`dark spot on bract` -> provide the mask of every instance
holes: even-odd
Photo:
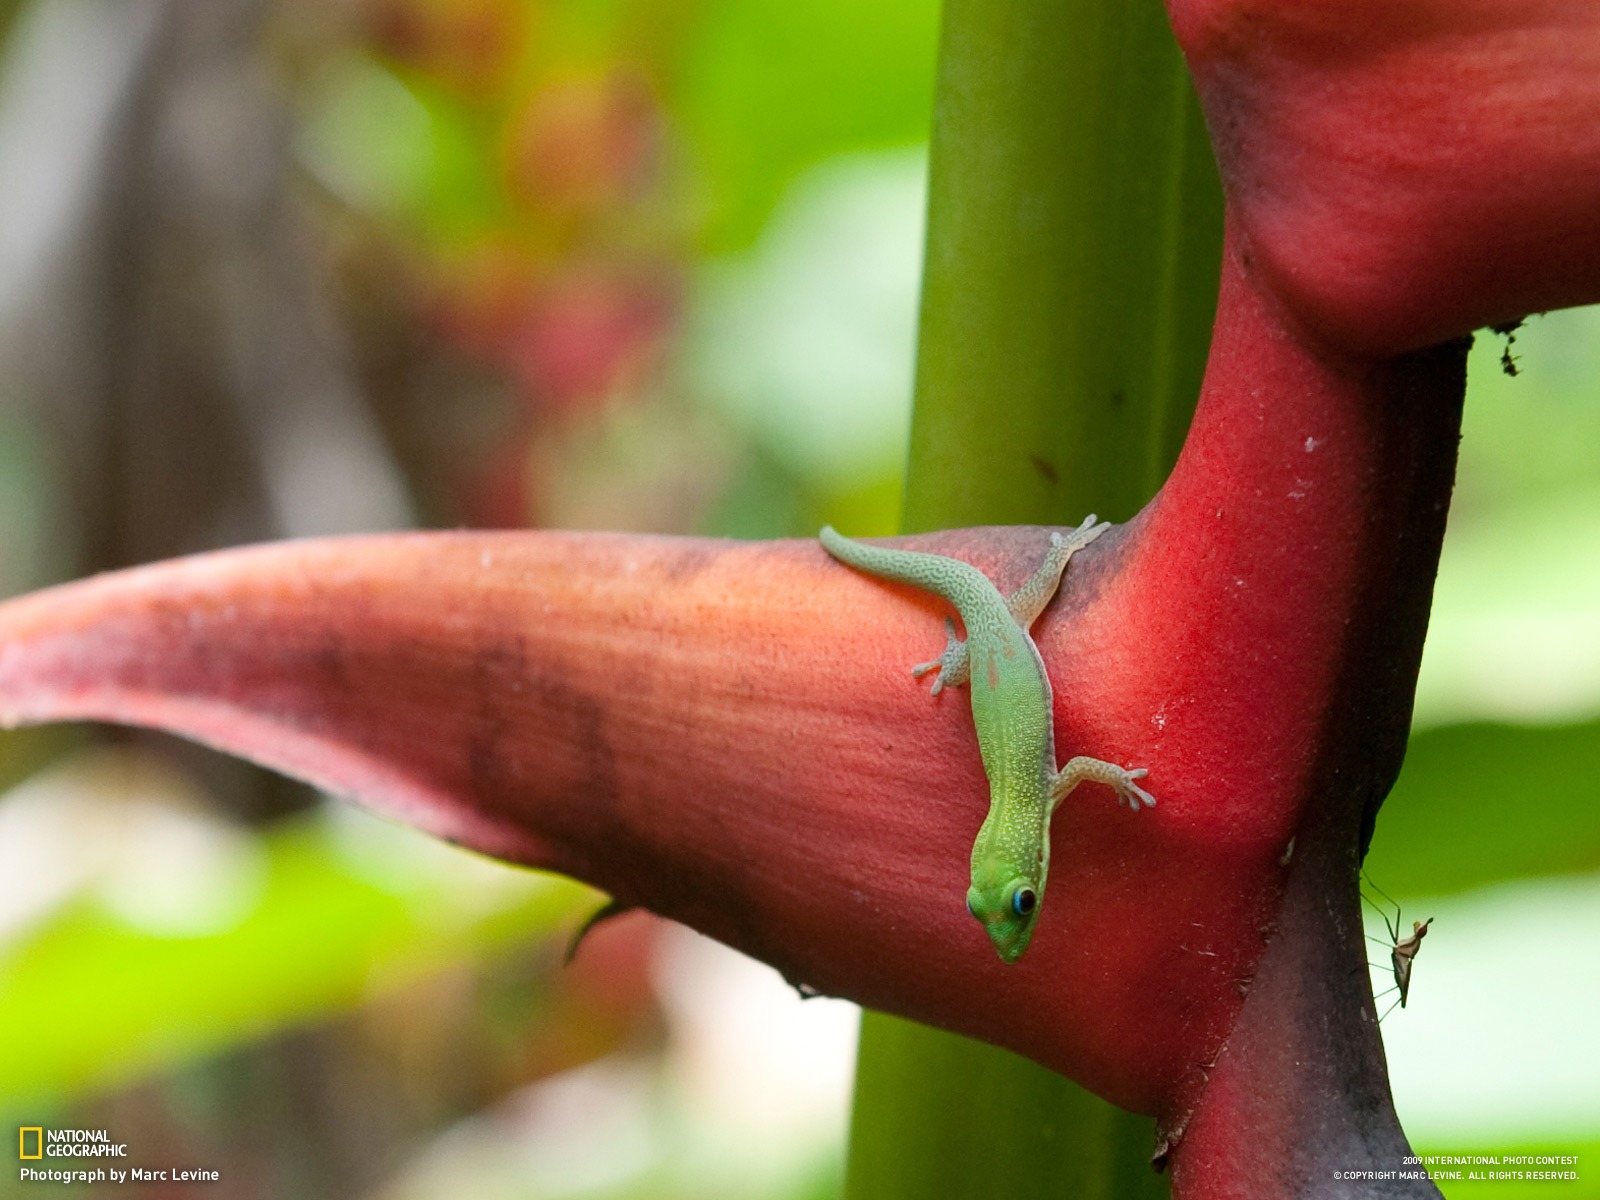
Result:
[[[1056,469],[1049,461],[1038,455],[1030,455],[1030,461],[1037,471],[1052,486],[1059,484],[1059,475]]]

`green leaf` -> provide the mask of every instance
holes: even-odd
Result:
[[[1467,724],[1424,731],[1411,737],[1401,777],[1380,811],[1366,870],[1386,891],[1411,895],[1437,895],[1466,890],[1504,879],[1600,869],[1600,721],[1556,727],[1525,727],[1497,724]]]
[[[706,246],[716,252],[740,248],[754,240],[785,190],[808,167],[841,154],[916,144],[926,139],[932,91],[937,5],[933,0],[883,0],[867,6],[845,0],[815,0],[802,4],[765,0],[717,0],[706,7],[685,49],[685,61],[671,106],[684,124],[703,179],[707,206]]]
[[[517,939],[552,932],[594,901],[592,891],[567,881],[501,867],[367,819],[357,835],[378,846],[355,852],[325,821],[291,821],[262,838],[264,877],[256,902],[229,929],[197,936],[165,935],[139,927],[101,903],[85,897],[69,906],[0,959],[0,1050],[0,1109],[14,1111],[97,1090],[339,1010],[448,964],[485,955]],[[395,856],[397,840],[410,847]]]

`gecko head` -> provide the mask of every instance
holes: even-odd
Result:
[[[985,877],[988,873],[978,872],[967,895],[968,912],[981,923],[1002,960],[1009,964],[1015,962],[1027,948],[1035,927],[1040,907],[1041,889],[1039,882],[1022,875],[1008,875],[1003,878]]]

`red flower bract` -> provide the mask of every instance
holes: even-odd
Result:
[[[964,693],[934,698],[907,670],[944,633],[931,599],[871,582],[831,561],[814,542],[751,544],[642,537],[527,533],[415,535],[290,544],[213,555],[86,581],[0,608],[0,708],[8,721],[90,717],[169,727],[359,799],[440,836],[504,858],[564,871],[713,934],[778,966],[791,980],[1006,1042],[1088,1079],[1126,1104],[1153,1111],[1186,1068],[1188,1037],[1221,1036],[1200,995],[1235,1003],[1231,986],[1259,947],[1253,896],[1207,884],[1216,857],[1271,860],[1281,851],[1283,819],[1236,819],[1208,856],[1194,847],[1219,840],[1169,768],[1160,820],[1143,820],[1087,786],[1061,820],[1049,905],[1055,914],[1020,967],[1004,968],[964,909],[967,855],[988,799]],[[1114,663],[1058,617],[1041,631],[1053,661],[1101,696],[1095,709],[1072,705],[1062,727],[1067,745],[1126,759],[1149,738],[1141,670],[1121,684],[1101,678]],[[1019,582],[1048,541],[1040,529],[991,529],[921,538]],[[1145,901],[1150,879],[1182,903],[1173,909]],[[1079,601],[1100,572],[1074,566]]]
[[[1408,351],[1530,313],[1600,300],[1600,6],[1581,0],[1169,0],[1169,13],[1194,74],[1220,163],[1230,206],[1256,268],[1312,336],[1380,355]]]
[[[1083,787],[1057,815],[1046,913],[1027,957],[1007,968],[963,909],[968,854],[988,798],[964,692],[932,698],[907,670],[943,644],[937,601],[848,571],[810,541],[761,544],[555,533],[405,535],[294,544],[225,553],[90,580],[0,606],[0,715],[9,722],[88,717],[163,726],[280,768],[487,853],[572,873],[774,963],[792,980],[1013,1047],[1180,1131],[1235,1018],[1294,871],[1349,870],[1360,818],[1396,770],[1448,486],[1461,352],[1384,366],[1307,356],[1282,335],[1231,259],[1208,392],[1181,463],[1162,495],[1136,522],[1077,557],[1036,635],[1055,684],[1060,749],[1146,765],[1161,807],[1134,816],[1097,787]],[[1048,540],[1041,529],[1005,528],[932,534],[909,543],[967,558],[1010,587],[1031,573]],[[1313,931],[1319,943],[1361,937],[1354,913],[1342,929]]]

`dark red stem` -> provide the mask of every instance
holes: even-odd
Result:
[[[1288,857],[1279,904],[1237,1022],[1211,1065],[1200,1067],[1167,1115],[1175,1196],[1183,1198],[1437,1194],[1430,1183],[1395,1180],[1382,1187],[1335,1179],[1336,1170],[1399,1170],[1408,1146],[1394,1116],[1368,982],[1356,873],[1379,806],[1400,769],[1455,464],[1467,340],[1378,362],[1319,349],[1256,285],[1248,242],[1234,231],[1228,238],[1216,334],[1200,408],[1180,463],[1158,499],[1132,528],[1122,638],[1167,668],[1167,691],[1193,706],[1157,761],[1189,760],[1224,828],[1257,813],[1279,814],[1281,839],[1259,845],[1256,854]]]

